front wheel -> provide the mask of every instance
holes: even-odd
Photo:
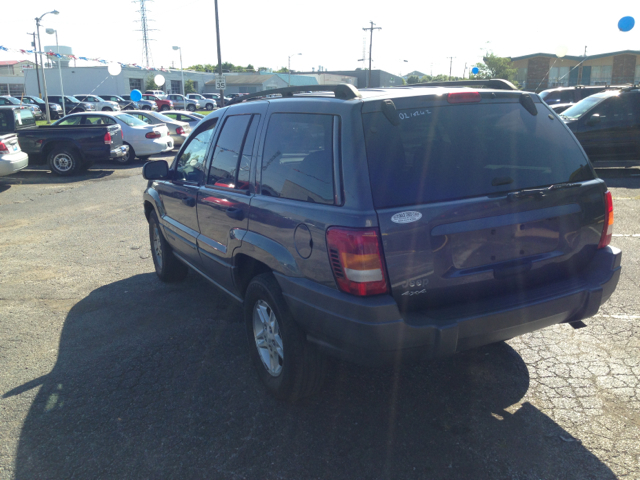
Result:
[[[196,109],[195,105],[191,104],[190,103],[187,107],[187,110],[191,112],[195,111]]]
[[[54,148],[48,156],[48,163],[51,170],[54,173],[61,176],[70,176],[77,172],[81,167],[81,161],[79,153],[74,148],[64,146],[62,147]]]
[[[170,107],[166,105],[163,105],[160,110],[161,111],[166,111],[170,109]]]
[[[270,272],[256,277],[249,284],[245,297],[244,308],[246,330],[251,356],[259,377],[266,387],[275,397],[293,402],[316,392],[321,388],[326,369],[326,359],[314,346],[307,341],[304,333],[295,322],[284,299],[276,279]]]
[[[166,282],[176,282],[181,281],[188,275],[188,267],[181,262],[174,256],[171,248],[166,241],[161,231],[160,225],[155,211],[152,211],[149,218],[149,235],[153,261],[156,272],[161,281]]]

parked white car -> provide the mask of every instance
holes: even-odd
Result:
[[[16,172],[24,168],[28,165],[28,154],[22,151],[18,142],[18,138],[16,134],[8,134],[4,135],[0,135],[0,176],[5,176]]]
[[[154,125],[166,125],[169,129],[169,133],[174,141],[174,146],[177,147],[181,146],[188,137],[191,131],[189,123],[177,120],[166,115],[164,115],[174,111],[157,112],[149,111],[134,110],[127,113],[137,118],[147,124]]]
[[[121,111],[120,105],[114,101],[109,101],[102,98],[96,95],[90,94],[81,94],[77,95],[73,95],[80,101],[83,102],[87,102],[95,106],[95,111]]]
[[[167,94],[167,99],[173,102],[174,108],[177,109],[193,111],[197,110],[198,106],[197,102],[195,100],[189,99],[180,94]]]
[[[149,156],[171,151],[175,144],[169,133],[169,128],[165,124],[150,125],[125,112],[91,112],[85,113],[72,114],[55,123],[59,125],[71,124],[76,125],[100,124],[109,125],[117,124],[121,126],[124,144],[130,146],[127,155],[115,159],[118,163],[127,164],[133,161],[136,156],[142,160],[146,160]],[[82,117],[79,124],[74,117]]]
[[[217,108],[217,102],[213,99],[207,98],[200,94],[195,93],[186,94],[188,98],[197,102],[199,110],[213,110]]]

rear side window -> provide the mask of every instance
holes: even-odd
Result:
[[[561,92],[559,91],[554,91],[550,92],[542,92],[540,96],[547,104],[551,105],[562,102],[561,101]]]
[[[23,126],[28,126],[35,125],[36,123],[35,118],[31,110],[27,108],[23,108],[16,112],[19,116],[19,119],[18,123],[19,123]]]
[[[333,116],[313,114],[273,114],[269,122],[262,161],[262,194],[272,196],[316,203],[334,204],[333,155]]]
[[[398,126],[393,126],[380,111],[363,115],[369,172],[375,207],[379,208],[435,202],[467,197],[487,195],[572,181],[581,181],[595,178],[586,158],[569,131],[554,117],[547,114],[551,111],[542,104],[537,105],[539,115],[533,116],[518,103],[480,104],[445,106],[419,109],[425,114],[412,116],[416,109],[398,112],[404,118]]]
[[[248,126],[251,120],[251,115],[240,115],[238,116],[232,116],[226,119],[216,145],[207,183],[214,185],[231,188],[235,188],[235,183],[238,164],[242,148],[246,135]]]

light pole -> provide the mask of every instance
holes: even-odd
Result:
[[[64,93],[62,76],[61,71],[61,57],[58,57],[57,63],[58,63],[59,76],[60,80],[61,94],[63,99],[64,100]],[[60,54],[57,34],[57,30],[51,28],[47,28],[46,31],[47,34],[55,34],[56,40],[56,54]],[[65,103],[63,100],[62,105],[63,111],[63,116],[66,116],[66,108]]]
[[[291,56],[302,55],[301,53],[297,53],[288,56],[288,86],[290,86],[291,74],[290,63]]]
[[[185,88],[184,81],[184,77],[182,61],[181,47],[177,46],[172,46],[173,50],[179,50],[180,52],[180,64],[182,80],[181,82],[182,84],[182,94],[184,98],[183,97],[184,108],[186,111]]]
[[[51,119],[50,118],[49,106],[46,79],[46,75],[44,67],[44,62],[41,62],[43,66],[42,71],[43,80],[43,84],[45,99],[45,103],[46,115],[47,123],[49,124]],[[36,20],[38,43],[38,48],[39,52],[42,52],[41,45],[40,35],[39,31],[40,23],[41,19],[48,14],[58,15],[60,13],[56,10],[50,11],[52,12],[47,12],[34,20]]]

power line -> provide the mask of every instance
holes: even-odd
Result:
[[[381,30],[381,27],[374,27],[376,24],[371,21],[370,22],[370,27],[366,28],[363,28],[363,32],[369,30],[370,32],[370,38],[369,61],[369,70],[367,80],[367,88],[370,86],[371,82],[371,70],[372,56],[371,58],[372,52],[372,45],[373,31],[376,30]]]
[[[153,20],[150,20],[147,15],[148,11],[145,2],[153,0],[133,0],[134,2],[140,4],[140,9],[136,12],[140,13],[140,19],[141,29],[136,31],[142,31],[142,40],[143,46],[142,55],[143,63],[147,68],[153,65],[153,61],[149,43],[154,40],[150,38],[149,32],[153,31],[157,31],[157,29],[149,29],[148,22]]]

